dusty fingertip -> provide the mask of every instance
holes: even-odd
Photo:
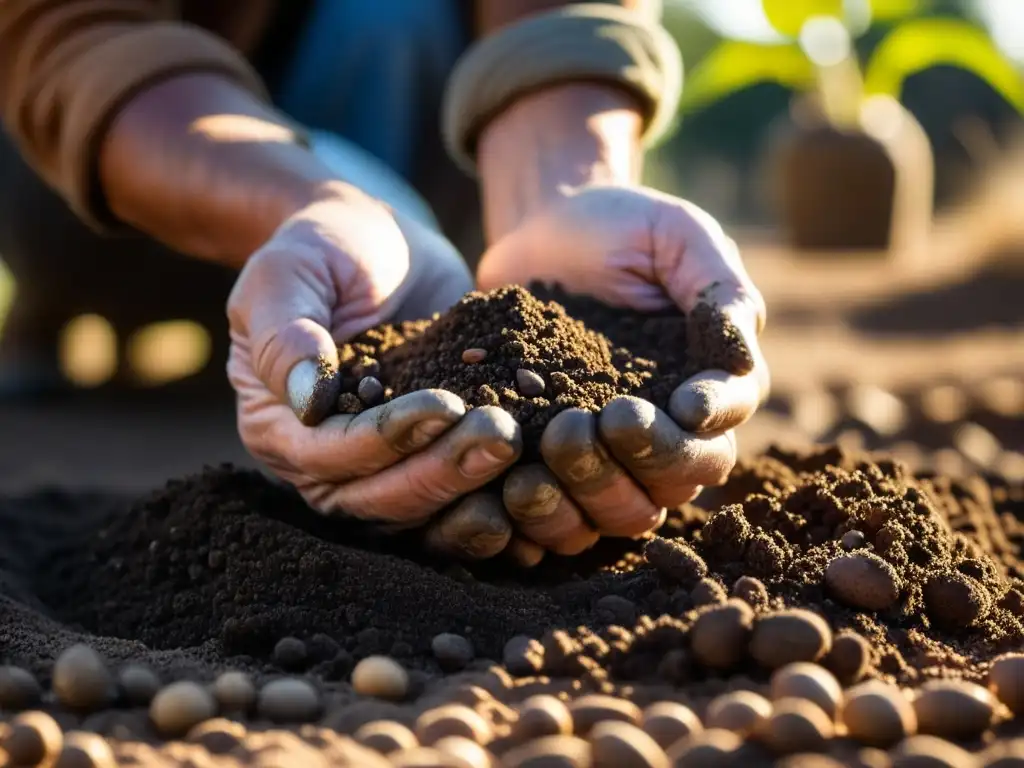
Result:
[[[505,550],[505,554],[516,564],[524,568],[532,568],[539,564],[544,557],[545,551],[543,547],[527,539],[514,535]]]
[[[502,491],[503,502],[514,519],[523,522],[547,517],[552,515],[563,497],[556,478],[544,464],[526,464],[513,468],[505,478]]]
[[[298,419],[306,426],[314,426],[320,423],[330,415],[336,403],[341,390],[341,381],[337,374],[337,367],[325,358],[321,357],[316,359],[305,359],[298,362],[289,372],[286,382],[286,391],[289,404]]]
[[[657,408],[650,402],[639,398],[628,396],[621,396],[612,400],[603,408],[599,417],[599,428],[602,437],[610,443],[623,444],[627,447],[636,442],[638,450],[650,442],[647,432],[654,426],[657,416]]]
[[[671,394],[668,405],[669,414],[684,429],[694,432],[703,432],[714,428],[717,415],[716,409],[718,385],[705,379],[683,384]]]
[[[509,543],[513,534],[512,526],[498,498],[486,493],[475,493],[466,497],[454,508],[444,513],[427,528],[424,544],[432,553],[470,560],[488,559],[501,553]]]

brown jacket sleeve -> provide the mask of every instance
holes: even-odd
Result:
[[[246,87],[262,95],[262,85],[243,57],[218,37],[178,20],[177,3],[172,0],[0,0],[0,117],[23,154],[41,176],[65,198],[80,217],[98,227],[104,218],[96,170],[99,142],[120,105],[147,84],[184,72],[220,72],[236,79]]]

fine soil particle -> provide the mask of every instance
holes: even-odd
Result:
[[[458,394],[469,407],[496,405],[511,413],[523,427],[525,458],[535,458],[543,428],[560,411],[574,407],[596,412],[617,395],[635,395],[666,408],[671,392],[689,376],[702,370],[719,369],[741,375],[752,370],[754,360],[738,331],[727,318],[707,304],[699,304],[687,317],[673,310],[654,315],[610,307],[588,297],[570,295],[559,289],[534,286],[502,288],[488,293],[471,292],[447,312],[433,319],[375,327],[339,349],[342,384],[338,410],[355,414],[371,404],[420,389],[441,388]],[[379,393],[374,383],[363,384],[370,375],[385,388]],[[363,394],[371,387],[375,397],[371,402]]]

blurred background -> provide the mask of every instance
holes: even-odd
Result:
[[[772,443],[801,444],[824,440],[889,450],[916,466],[953,474],[981,471],[1024,480],[1024,0],[665,0],[665,24],[680,44],[686,67],[685,91],[674,131],[648,156],[648,183],[692,200],[718,217],[737,240],[770,308],[764,346],[774,377],[772,400],[740,434],[741,451],[760,451]],[[4,444],[0,452],[0,475],[8,486],[53,482],[147,488],[171,476],[222,460],[248,463],[234,433],[232,409],[209,395],[191,393],[187,410],[120,393],[117,411],[87,398],[127,363],[140,389],[181,390],[210,366],[211,339],[205,328],[186,317],[172,317],[121,337],[103,316],[83,315],[70,321],[61,335],[61,367],[79,394],[63,400],[0,402]],[[18,287],[0,274],[0,316]]]

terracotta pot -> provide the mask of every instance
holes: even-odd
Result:
[[[785,235],[793,248],[804,251],[833,251],[886,252],[920,247],[927,236],[931,225],[933,190],[933,158],[927,136],[912,115],[893,99],[876,96],[863,102],[858,123],[849,127],[830,124],[819,114],[806,107],[796,111],[794,123],[780,138],[774,150],[773,196]]]

